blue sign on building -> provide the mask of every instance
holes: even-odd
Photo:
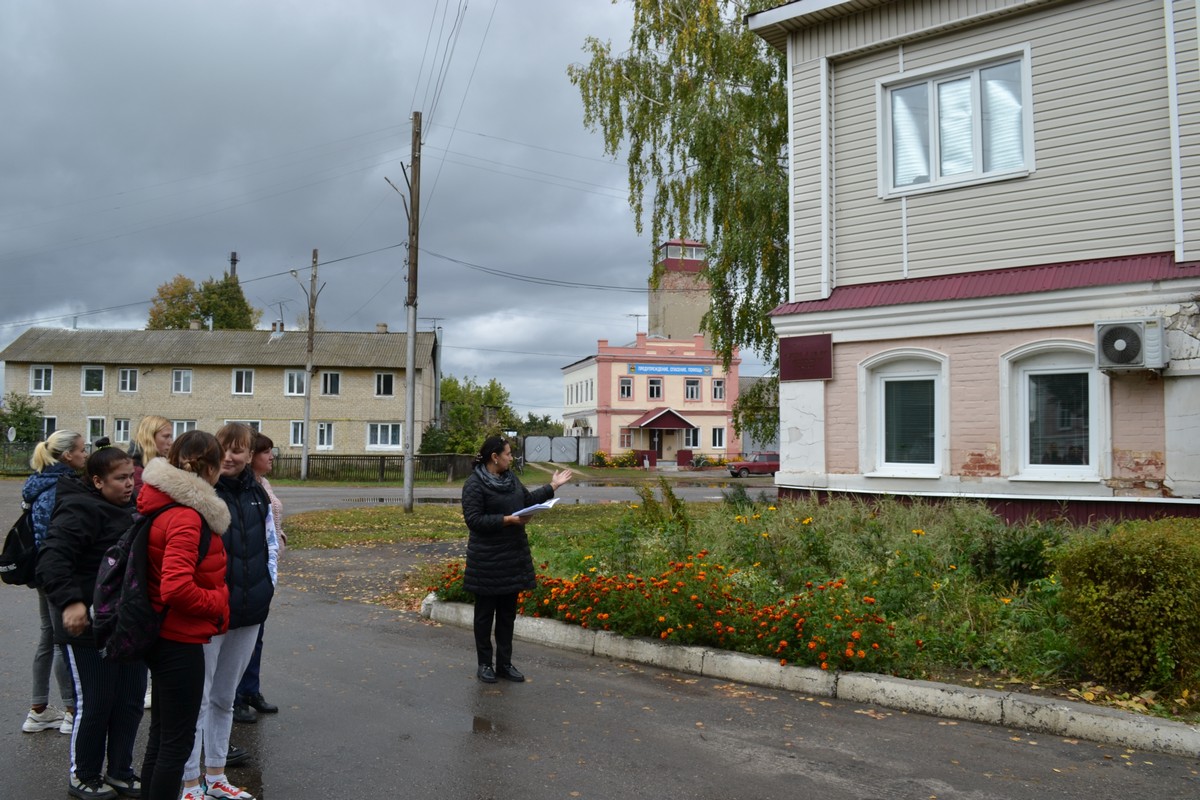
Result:
[[[673,364],[628,364],[629,374],[648,375],[674,375],[697,376],[711,376],[713,366],[707,365]]]

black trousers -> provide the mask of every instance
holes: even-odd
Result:
[[[143,797],[147,800],[179,800],[183,771],[192,750],[205,681],[205,658],[202,644],[177,642],[160,638],[145,657],[152,677],[152,703],[150,728],[141,774]]]
[[[493,652],[491,638],[493,623],[495,627],[496,657],[495,666],[507,666],[511,664],[512,656],[512,644],[518,597],[518,593],[501,595],[477,595],[474,610],[473,626],[477,652],[478,665],[493,665]]]
[[[106,757],[108,775],[127,780],[133,773],[133,749],[143,712],[147,668],[141,663],[121,663],[102,658],[98,648],[75,644],[62,645],[63,655],[71,670],[75,686],[76,701],[74,727],[71,737],[71,767],[77,778],[85,781],[103,776]]]

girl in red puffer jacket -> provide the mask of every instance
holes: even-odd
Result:
[[[205,682],[204,644],[228,628],[229,598],[225,577],[226,555],[221,536],[230,525],[229,509],[212,488],[220,474],[222,449],[213,435],[198,430],[183,433],[173,444],[166,458],[153,459],[146,467],[137,504],[139,513],[149,514],[174,502],[180,505],[161,512],[152,523],[148,543],[148,592],[155,609],[166,610],[158,640],[145,657],[152,676],[151,722],[142,773],[142,797],[152,800],[177,800],[184,768],[191,751]],[[202,527],[206,525],[211,531],[207,553],[200,559]]]

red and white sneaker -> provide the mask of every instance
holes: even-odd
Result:
[[[254,796],[248,792],[235,786],[231,785],[224,781],[219,780],[208,783],[204,795],[205,798],[215,798],[221,800],[255,800]]]

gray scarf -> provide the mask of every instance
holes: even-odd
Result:
[[[511,470],[507,470],[499,475],[492,474],[483,463],[475,466],[475,473],[486,486],[495,491],[504,493],[510,491],[514,488],[514,479]]]

